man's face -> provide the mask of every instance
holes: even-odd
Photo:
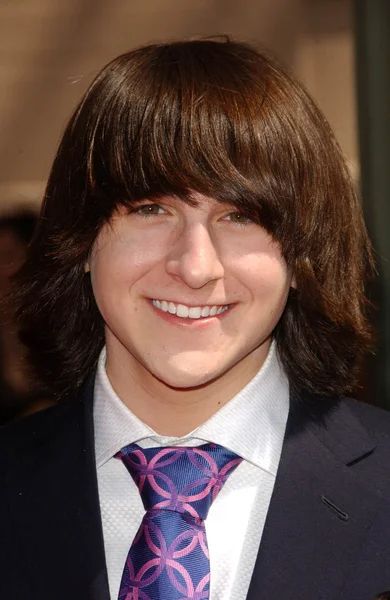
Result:
[[[256,373],[266,358],[271,340],[271,334],[285,307],[291,282],[291,276],[278,245],[263,228],[246,219],[235,208],[194,193],[198,206],[190,206],[172,197],[166,197],[155,202],[144,200],[129,210],[121,209],[101,231],[96,239],[87,268],[90,272],[95,299],[105,323],[108,372],[111,360],[120,361],[124,369],[141,370],[147,377],[151,376],[174,388],[189,388],[208,383],[235,370],[238,378],[248,363]]]

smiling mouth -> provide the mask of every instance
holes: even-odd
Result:
[[[212,317],[223,313],[229,309],[229,305],[217,305],[195,306],[190,307],[183,304],[176,304],[172,302],[162,301],[153,299],[152,302],[153,306],[162,311],[176,316],[182,318],[198,319]]]

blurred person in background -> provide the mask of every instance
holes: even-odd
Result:
[[[23,208],[0,217],[0,425],[31,410],[38,400],[28,377],[26,361],[26,350],[19,340],[12,307],[6,300],[10,287],[12,278],[22,265],[26,257],[28,245],[32,237],[36,221],[37,215],[33,210]]]
[[[14,297],[23,340],[29,349],[29,360],[43,395],[55,399],[57,405],[4,427],[0,439],[1,597],[16,600],[257,600],[296,599],[368,600],[390,585],[390,414],[346,397],[354,388],[362,356],[371,347],[363,283],[373,270],[371,249],[358,199],[343,157],[326,120],[302,86],[274,59],[250,46],[224,39],[149,45],[117,57],[98,74],[69,121],[53,164],[35,237],[17,279]]]

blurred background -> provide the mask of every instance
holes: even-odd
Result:
[[[361,397],[366,401],[390,408],[390,210],[388,198],[390,190],[390,69],[390,0],[0,0],[0,277],[1,295],[6,291],[8,278],[23,260],[36,212],[39,207],[49,169],[63,128],[78,100],[100,68],[118,54],[146,42],[226,33],[242,40],[264,45],[292,68],[318,102],[332,126],[346,156],[352,174],[361,191],[367,220],[376,248],[380,277],[369,293],[380,308],[374,318],[378,334],[377,354],[369,359],[362,377]],[[0,414],[0,421],[12,418],[16,411],[28,411],[45,403],[31,395],[23,364],[23,350],[17,343],[11,315],[0,313]]]

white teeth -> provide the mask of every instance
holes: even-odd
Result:
[[[180,304],[177,305],[176,315],[183,318],[187,318],[189,315],[189,309],[187,306]]]
[[[199,319],[201,315],[201,308],[199,307],[191,307],[189,310],[189,318],[195,319]]]
[[[209,306],[199,307],[201,306],[191,307],[181,304],[176,305],[172,302],[155,300],[152,300],[153,305],[164,312],[168,312],[179,317],[184,318],[196,319],[203,318],[220,314],[226,311],[229,307],[228,305],[222,306]]]

